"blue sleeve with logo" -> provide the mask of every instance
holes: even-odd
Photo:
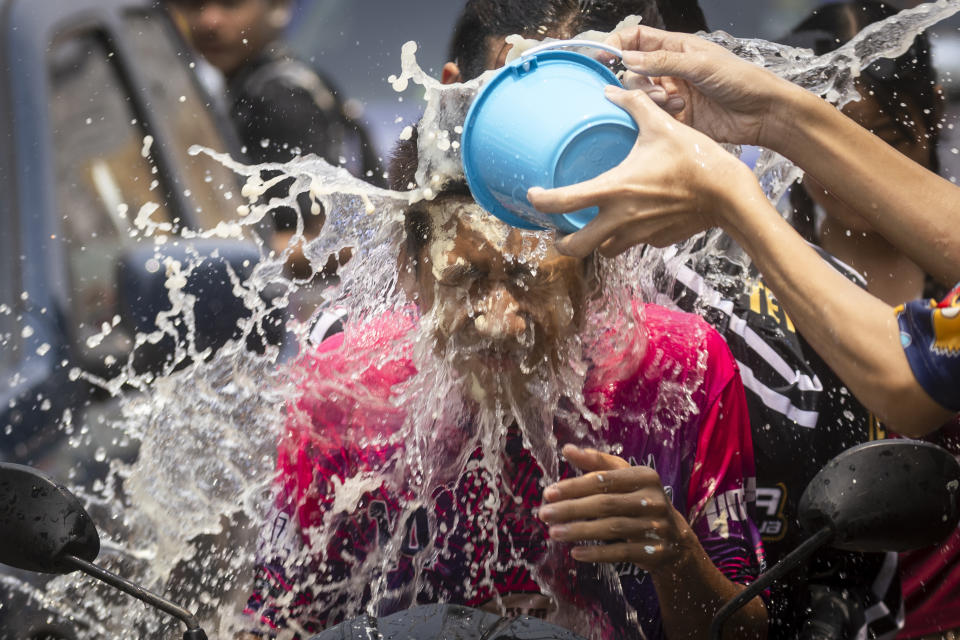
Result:
[[[911,368],[918,382],[936,402],[953,411],[960,412],[960,283],[938,305],[934,300],[927,301],[917,300],[898,307],[897,312],[901,341]]]

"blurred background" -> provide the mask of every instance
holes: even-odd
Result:
[[[448,0],[418,0],[414,3],[383,0],[299,0],[288,36],[294,50],[328,76],[352,102],[371,134],[380,156],[386,154],[404,126],[415,121],[423,106],[413,89],[402,97],[393,91],[385,78],[400,71],[400,48],[407,40],[418,42],[418,63],[436,76],[447,58],[446,49],[461,3]],[[736,36],[777,40],[823,2],[816,0],[700,0],[711,30],[724,30]],[[960,157],[954,152],[960,141],[952,124],[958,119],[956,106],[960,99],[960,86],[952,79],[960,74],[960,19],[955,17],[938,25],[932,32],[934,61],[951,105],[946,131],[941,144],[944,175],[952,178],[960,174]],[[901,8],[916,6],[916,1],[890,1]]]

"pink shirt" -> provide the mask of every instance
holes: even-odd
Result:
[[[280,446],[279,468],[283,488],[276,515],[263,543],[257,584],[247,610],[272,626],[283,626],[291,616],[310,633],[362,612],[364,603],[348,603],[339,588],[388,535],[402,529],[404,545],[387,565],[388,596],[379,603],[381,615],[414,603],[453,602],[481,608],[499,598],[514,613],[547,614],[548,602],[527,566],[548,566],[555,579],[545,578],[562,610],[575,609],[601,637],[640,637],[629,617],[635,612],[648,638],[663,637],[659,608],[652,581],[633,564],[618,567],[620,593],[610,593],[593,565],[576,565],[561,545],[548,545],[545,527],[535,515],[544,486],[543,472],[514,430],[507,439],[504,456],[510,486],[472,470],[433,494],[431,504],[399,519],[410,493],[381,486],[367,490],[354,513],[330,516],[336,486],[348,478],[395,463],[403,443],[359,449],[351,443],[363,438],[395,433],[404,420],[404,411],[389,404],[395,387],[416,373],[404,352],[392,362],[375,365],[389,349],[408,334],[413,320],[395,315],[364,326],[362,330],[333,336],[304,358],[297,370],[303,394],[289,414],[288,431]],[[736,582],[750,583],[763,565],[760,537],[746,510],[754,489],[753,451],[744,393],[735,363],[723,339],[697,316],[645,305],[647,345],[640,358],[608,352],[596,357],[584,389],[590,408],[607,419],[603,433],[591,432],[590,446],[620,445],[619,454],[631,463],[655,467],[674,506],[686,515],[706,551],[723,573]],[[312,551],[310,561],[293,571],[283,563],[311,527],[336,528],[325,549]],[[490,508],[495,487],[517,497]],[[570,427],[556,422],[554,429],[561,444],[570,441]],[[692,398],[675,390],[694,386]],[[561,462],[561,477],[575,474]],[[378,577],[382,562],[367,579]],[[490,543],[495,529],[499,549]],[[473,459],[488,455],[476,450]],[[355,391],[343,394],[343,384]]]

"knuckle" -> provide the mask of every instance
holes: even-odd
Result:
[[[667,52],[661,49],[649,52],[646,56],[646,58],[654,68],[662,67],[666,63],[667,57]]]
[[[635,118],[640,119],[641,115],[647,111],[647,104],[652,100],[641,87],[628,91],[626,98],[626,103],[624,106],[635,115]],[[643,117],[644,121],[647,118]]]
[[[645,483],[650,484],[654,484],[658,485],[662,484],[661,479],[657,471],[651,467],[639,467],[642,474],[642,478]]]
[[[645,487],[647,483],[645,479],[644,467],[639,467],[629,466],[620,470],[620,476],[623,480],[623,483],[629,491],[638,491]]]
[[[608,529],[613,538],[624,538],[631,530],[630,524],[628,520],[621,518],[615,518],[610,521]]]
[[[671,507],[662,495],[649,501],[649,511],[654,517],[662,518],[668,515]]]
[[[712,64],[715,57],[709,53],[701,50],[699,50],[689,54],[689,60],[694,68],[703,69],[709,69]]]
[[[620,512],[622,505],[622,500],[621,496],[615,495],[606,495],[601,498],[600,507],[601,514],[605,517],[616,515]]]

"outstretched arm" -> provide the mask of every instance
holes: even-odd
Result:
[[[659,599],[666,635],[673,640],[705,637],[714,613],[725,603],[737,595],[743,587],[729,580],[713,563],[690,526],[665,495],[658,474],[648,467],[632,467],[620,457],[568,445],[563,448],[564,458],[587,473],[583,476],[562,481],[545,489],[540,515],[550,526],[550,538],[566,542],[607,541],[604,545],[575,546],[571,552],[574,559],[584,562],[633,562],[651,574]],[[766,636],[767,619],[765,605],[758,597],[737,613],[728,629],[732,638],[762,638]]]
[[[763,144],[781,153],[814,177],[824,188],[854,209],[882,236],[927,272],[947,284],[960,280],[960,188],[908,158],[816,96],[803,90],[792,90],[790,112],[795,117],[792,127],[768,132],[770,137]]]
[[[532,188],[528,196],[535,207],[546,212],[566,212],[597,204],[600,214],[580,231],[557,242],[559,251],[583,257],[595,249],[612,256],[642,242],[662,247],[714,226],[721,226],[749,254],[800,332],[864,405],[895,430],[910,436],[926,435],[953,415],[934,401],[917,382],[902,349],[897,321],[892,308],[837,273],[808,246],[767,200],[750,170],[706,135],[671,118],[643,92],[607,88],[608,97],[631,113],[643,125],[636,145],[624,163],[588,182],[548,191]],[[940,274],[960,269],[960,257],[955,260],[927,246],[924,251],[926,263],[940,262]],[[898,235],[907,237],[923,224],[903,220]],[[874,156],[899,154],[877,138],[877,149],[869,152]],[[866,133],[850,120],[850,127],[841,127],[851,138]],[[940,217],[933,215],[927,232],[938,228]],[[933,247],[952,246],[952,240],[941,240]],[[848,120],[830,106],[830,116]],[[740,61],[748,67],[766,74],[752,64]],[[960,225],[955,224],[953,234],[960,234]],[[766,124],[756,129],[761,132],[772,125]],[[886,221],[888,231],[896,224]]]
[[[656,84],[625,82],[629,86],[640,86],[658,103],[670,110],[678,119],[719,142],[760,145],[778,151],[819,181],[825,188],[861,214],[872,227],[926,271],[946,283],[960,281],[960,226],[954,222],[960,207],[960,188],[910,160],[813,94],[695,35],[668,32],[642,26],[614,33],[608,41],[625,50],[623,62],[634,73],[656,78]],[[540,208],[539,196],[531,196],[531,203]]]
[[[754,260],[767,283],[804,337],[865,406],[896,431],[915,438],[924,435],[944,424],[953,414],[935,402],[918,383],[908,362],[900,340],[900,332],[893,308],[847,279],[821,259],[767,201],[758,184],[741,186],[746,192],[730,199],[721,207],[726,211],[724,228]]]

